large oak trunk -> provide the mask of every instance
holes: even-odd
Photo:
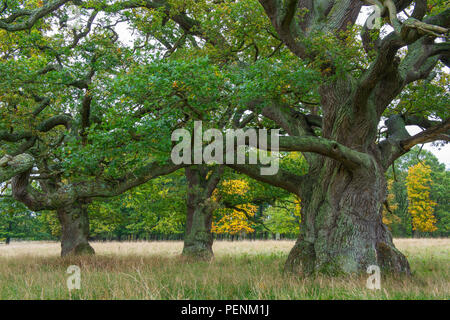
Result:
[[[213,238],[211,232],[212,214],[211,210],[207,208],[207,203],[206,205],[200,201],[200,204],[198,201],[196,207],[188,206],[186,232],[184,242],[183,255],[191,256],[205,259],[209,259],[213,257],[212,244],[213,246]]]
[[[321,102],[324,112],[322,131],[323,137],[336,141],[365,155],[367,162],[350,168],[343,163],[327,157],[316,155],[310,163],[310,179],[306,186],[308,190],[303,192],[302,201],[302,224],[301,233],[286,262],[285,269],[305,273],[319,272],[328,274],[355,273],[366,272],[368,265],[378,265],[383,272],[410,274],[410,267],[404,255],[395,248],[390,232],[382,221],[382,211],[386,196],[385,169],[382,164],[381,154],[376,144],[377,128],[379,114],[373,114],[369,112],[377,102],[383,100],[382,96],[373,97],[370,108],[359,104],[358,96],[352,95],[355,91],[350,82],[342,81],[321,88]]]
[[[211,259],[213,255],[212,247],[213,243],[213,239],[211,231],[212,221],[212,217],[214,209],[214,203],[211,198],[213,191],[217,184],[218,180],[208,180],[207,177],[208,172],[205,167],[199,166],[196,167],[186,168],[186,177],[188,181],[187,202],[187,212],[186,229],[184,242],[183,255],[204,259]]]
[[[73,206],[60,208],[57,211],[58,218],[60,222],[62,235],[61,236],[61,248],[62,246],[61,256],[72,255],[77,255],[94,254],[95,252],[88,242],[89,230],[89,220],[86,206],[82,204],[74,204]]]
[[[384,173],[375,163],[373,170],[363,168],[350,172],[334,160],[328,159],[322,159],[323,166],[317,178],[311,184],[311,192],[302,199],[302,224],[301,233],[294,247],[290,253],[285,266],[286,270],[307,274],[318,272],[333,275],[366,272],[368,265],[377,265],[385,272],[410,274],[409,264],[404,255],[395,248],[389,231],[382,221],[382,207],[385,197],[386,190]]]

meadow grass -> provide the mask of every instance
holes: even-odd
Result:
[[[214,245],[215,259],[211,262],[192,262],[178,256],[182,249],[182,242],[92,242],[96,256],[59,258],[60,243],[44,242],[14,242],[9,245],[0,245],[0,299],[450,299],[450,239],[396,239],[395,244],[408,257],[413,273],[413,277],[382,277],[381,290],[370,290],[365,287],[367,276],[337,278],[317,277],[302,278],[281,272],[293,241],[217,241]],[[69,291],[66,284],[67,276],[66,271],[69,265],[78,265],[81,269],[81,289]]]

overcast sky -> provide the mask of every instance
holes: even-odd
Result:
[[[434,147],[430,144],[432,143],[428,143],[424,145],[423,149],[430,151],[438,158],[440,162],[445,164],[446,165],[446,169],[449,170],[450,168],[450,144],[448,144],[440,148]],[[421,132],[420,128],[416,126],[407,126],[407,131],[412,135]]]

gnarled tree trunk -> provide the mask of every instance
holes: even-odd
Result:
[[[286,262],[286,269],[308,273],[317,272],[332,274],[366,272],[368,265],[376,265],[386,272],[410,274],[410,267],[404,255],[395,248],[389,231],[382,221],[382,208],[386,198],[386,190],[385,171],[380,150],[375,143],[377,131],[378,118],[374,116],[362,105],[358,111],[358,96],[352,96],[354,89],[350,83],[344,82],[321,88],[322,104],[324,112],[323,131],[324,137],[357,151],[362,160],[360,164],[346,165],[345,159],[340,161],[319,155],[314,155],[310,164],[309,178],[302,191],[302,231]],[[380,101],[380,96],[373,98]]]
[[[187,212],[186,229],[184,242],[183,255],[189,256],[202,259],[211,259],[213,256],[212,244],[213,246],[213,239],[211,231],[212,223],[212,217],[215,206],[215,202],[210,198],[220,179],[220,168],[208,169],[208,166],[196,166],[187,168],[185,170],[188,183],[187,200]]]
[[[61,256],[72,255],[77,255],[94,254],[95,252],[88,242],[89,230],[89,220],[86,205],[78,203],[70,206],[57,209],[57,213],[61,226],[62,235],[61,236],[61,248],[62,246]]]
[[[398,20],[397,14],[413,3],[413,1],[381,1],[377,4],[394,30],[382,38],[370,32],[373,15],[367,18],[361,34],[362,48],[371,56],[369,66],[360,73],[341,71],[347,68],[335,49],[312,45],[316,36],[338,34],[350,25],[355,25],[361,8],[370,1],[291,1],[259,0],[282,42],[298,57],[305,61],[311,61],[319,64],[322,77],[318,92],[320,96],[319,108],[310,108],[311,103],[302,103],[297,111],[295,105],[287,106],[277,101],[265,104],[262,113],[285,130],[290,137],[280,137],[281,151],[298,151],[303,152],[310,166],[308,175],[298,188],[282,180],[286,174],[278,175],[271,181],[265,177],[259,177],[250,169],[244,167],[236,168],[258,179],[284,188],[302,198],[302,226],[301,234],[286,263],[286,269],[296,270],[307,273],[319,271],[330,273],[341,273],[365,272],[368,265],[377,265],[388,272],[410,274],[407,259],[394,247],[391,236],[382,222],[381,207],[385,199],[386,187],[383,174],[393,162],[416,145],[439,140],[449,141],[450,120],[446,118],[436,121],[414,114],[414,109],[391,108],[384,132],[386,139],[378,141],[378,126],[385,112],[399,96],[409,83],[428,78],[439,60],[448,64],[448,43],[436,44],[434,39],[448,33],[450,8],[434,15],[429,15],[423,2],[416,1],[411,17],[403,21]],[[407,132],[405,125],[418,125],[426,130],[413,136]],[[398,55],[400,48],[405,48],[406,54]],[[336,40],[341,41],[340,36],[336,36]],[[301,10],[307,14],[298,14]]]
[[[34,160],[32,156],[27,154],[21,154],[14,157],[7,155],[1,158],[0,159],[0,183],[10,179],[15,176],[31,170],[33,166]]]
[[[410,269],[407,259],[394,246],[390,232],[382,221],[382,206],[386,199],[386,191],[385,171],[392,162],[392,152],[399,148],[395,139],[410,135],[393,129],[392,139],[383,144],[377,143],[378,124],[386,102],[386,95],[395,94],[383,87],[378,89],[365,103],[361,103],[363,93],[359,92],[352,81],[343,79],[321,86],[320,91],[323,116],[319,124],[310,122],[307,117],[281,105],[268,106],[262,111],[264,115],[279,124],[291,137],[280,137],[280,147],[282,151],[302,151],[309,164],[309,170],[307,176],[292,175],[281,170],[274,176],[260,176],[247,166],[232,165],[237,169],[258,179],[282,187],[300,197],[302,201],[302,223],[300,235],[285,264],[285,269],[303,274],[318,273],[335,274],[365,273],[369,265],[377,265],[385,272],[401,274],[410,274]],[[314,132],[312,127],[320,127],[323,133],[318,138]],[[400,148],[400,153],[408,152]]]
[[[356,171],[351,174],[333,160],[326,159],[318,179],[314,181],[308,199],[302,198],[302,231],[294,247],[291,251],[285,266],[286,270],[307,274],[317,272],[334,275],[344,273],[364,272],[369,265],[378,265],[382,271],[409,274],[410,270],[408,262],[402,253],[395,248],[389,231],[382,221],[382,206],[385,196],[385,183],[383,171],[377,169]]]

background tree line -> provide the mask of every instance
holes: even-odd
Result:
[[[178,171],[170,175],[161,177],[108,201],[95,202],[89,207],[90,223],[90,235],[93,240],[183,240],[186,220],[186,203],[185,199],[187,183],[182,171]],[[450,233],[450,173],[431,152],[417,147],[400,161],[396,162],[387,173],[388,187],[388,197],[384,212],[383,221],[390,229],[394,237],[448,237]],[[277,237],[294,239],[299,233],[301,201],[294,196],[230,170],[226,173],[223,181],[215,191],[213,197],[217,204],[215,211],[212,231],[216,239],[272,239]],[[58,240],[61,234],[61,228],[55,213],[50,211],[36,212],[31,211],[8,195],[8,186],[5,184],[0,204],[0,240],[9,243],[11,239],[22,240]],[[301,155],[292,153],[284,161],[298,162],[307,171],[306,164]]]

